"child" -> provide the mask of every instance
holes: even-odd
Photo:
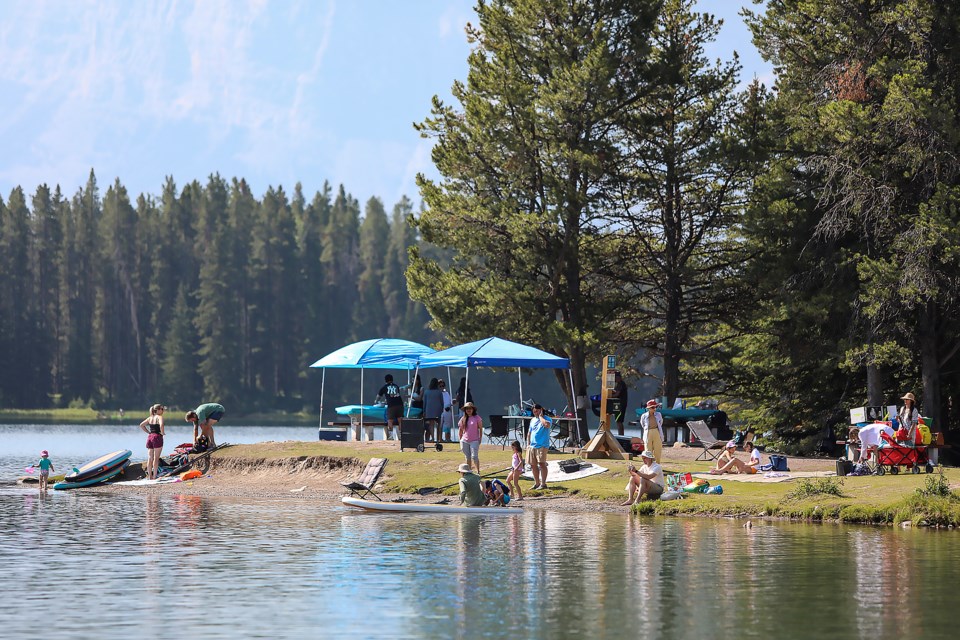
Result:
[[[510,501],[509,489],[502,481],[496,479],[492,481],[487,479],[484,484],[483,492],[486,497],[486,504],[497,506],[506,506]]]
[[[519,481],[524,470],[524,464],[521,444],[515,440],[511,445],[513,452],[512,463],[512,467],[507,477],[509,488],[517,494],[516,500],[522,500],[523,496]]]
[[[53,463],[49,458],[49,454],[47,450],[43,450],[40,452],[41,457],[38,463],[31,465],[31,467],[40,469],[39,475],[40,491],[46,491],[48,478],[51,470],[55,471]]]

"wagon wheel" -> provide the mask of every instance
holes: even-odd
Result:
[[[440,442],[436,443],[435,448],[437,452],[441,452],[443,450],[443,446]]]
[[[934,468],[933,464],[932,464],[928,462],[925,466],[926,472],[927,474],[933,473]]]
[[[418,444],[416,448],[417,451],[421,453],[424,452],[425,448],[423,444]]]
[[[876,468],[876,473],[881,476],[885,474],[885,470],[883,466],[881,465],[877,465]]]
[[[911,470],[912,473],[915,474],[919,474],[920,472],[920,467],[916,464],[914,464]]]
[[[891,466],[890,470],[891,474],[896,475],[899,473],[899,466],[895,465],[891,465]]]

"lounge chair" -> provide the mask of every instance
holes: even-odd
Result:
[[[726,441],[718,440],[715,438],[707,425],[705,421],[689,421],[687,425],[695,439],[690,446],[703,446],[703,451],[697,456],[696,460],[712,461],[717,459],[722,451],[725,447]]]
[[[386,458],[372,458],[367,464],[363,471],[356,480],[349,482],[340,482],[341,485],[350,490],[351,494],[356,494],[359,498],[364,499],[368,494],[373,496],[379,501],[383,501],[373,490],[388,461]]]
[[[489,415],[489,422],[490,430],[484,433],[491,444],[501,443],[503,449],[505,449],[510,433],[510,426],[508,420],[501,415]]]

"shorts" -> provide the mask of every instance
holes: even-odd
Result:
[[[385,412],[385,416],[386,420],[391,421],[397,421],[403,417],[404,409],[402,405],[391,406],[387,405]]]
[[[210,420],[217,421],[221,420],[225,412],[221,411],[215,411],[207,416],[207,420]]]
[[[480,441],[467,441],[461,440],[460,443],[462,452],[468,460],[472,459],[473,460],[479,461],[479,453]]]
[[[148,434],[148,437],[146,443],[146,449],[162,449],[163,445],[163,435],[155,433]]]
[[[43,478],[48,478],[50,473],[49,469],[41,469],[39,472],[39,476]]]
[[[530,446],[527,451],[527,462],[532,465],[539,464],[546,464],[547,460],[548,448],[538,448]]]
[[[659,499],[663,493],[665,489],[660,485],[653,482],[651,487],[647,493],[647,497],[652,500]]]
[[[749,466],[746,469],[746,474],[754,474],[758,473],[757,467]]]
[[[509,494],[503,494],[502,497],[502,501],[503,505],[505,505],[509,504],[510,500],[511,499]]]

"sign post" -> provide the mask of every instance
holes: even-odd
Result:
[[[588,458],[624,459],[623,453],[620,444],[609,432],[610,416],[619,410],[619,398],[609,398],[615,386],[617,360],[615,355],[607,355],[604,359],[603,363],[600,417],[600,425],[598,431],[580,452],[581,457]]]

